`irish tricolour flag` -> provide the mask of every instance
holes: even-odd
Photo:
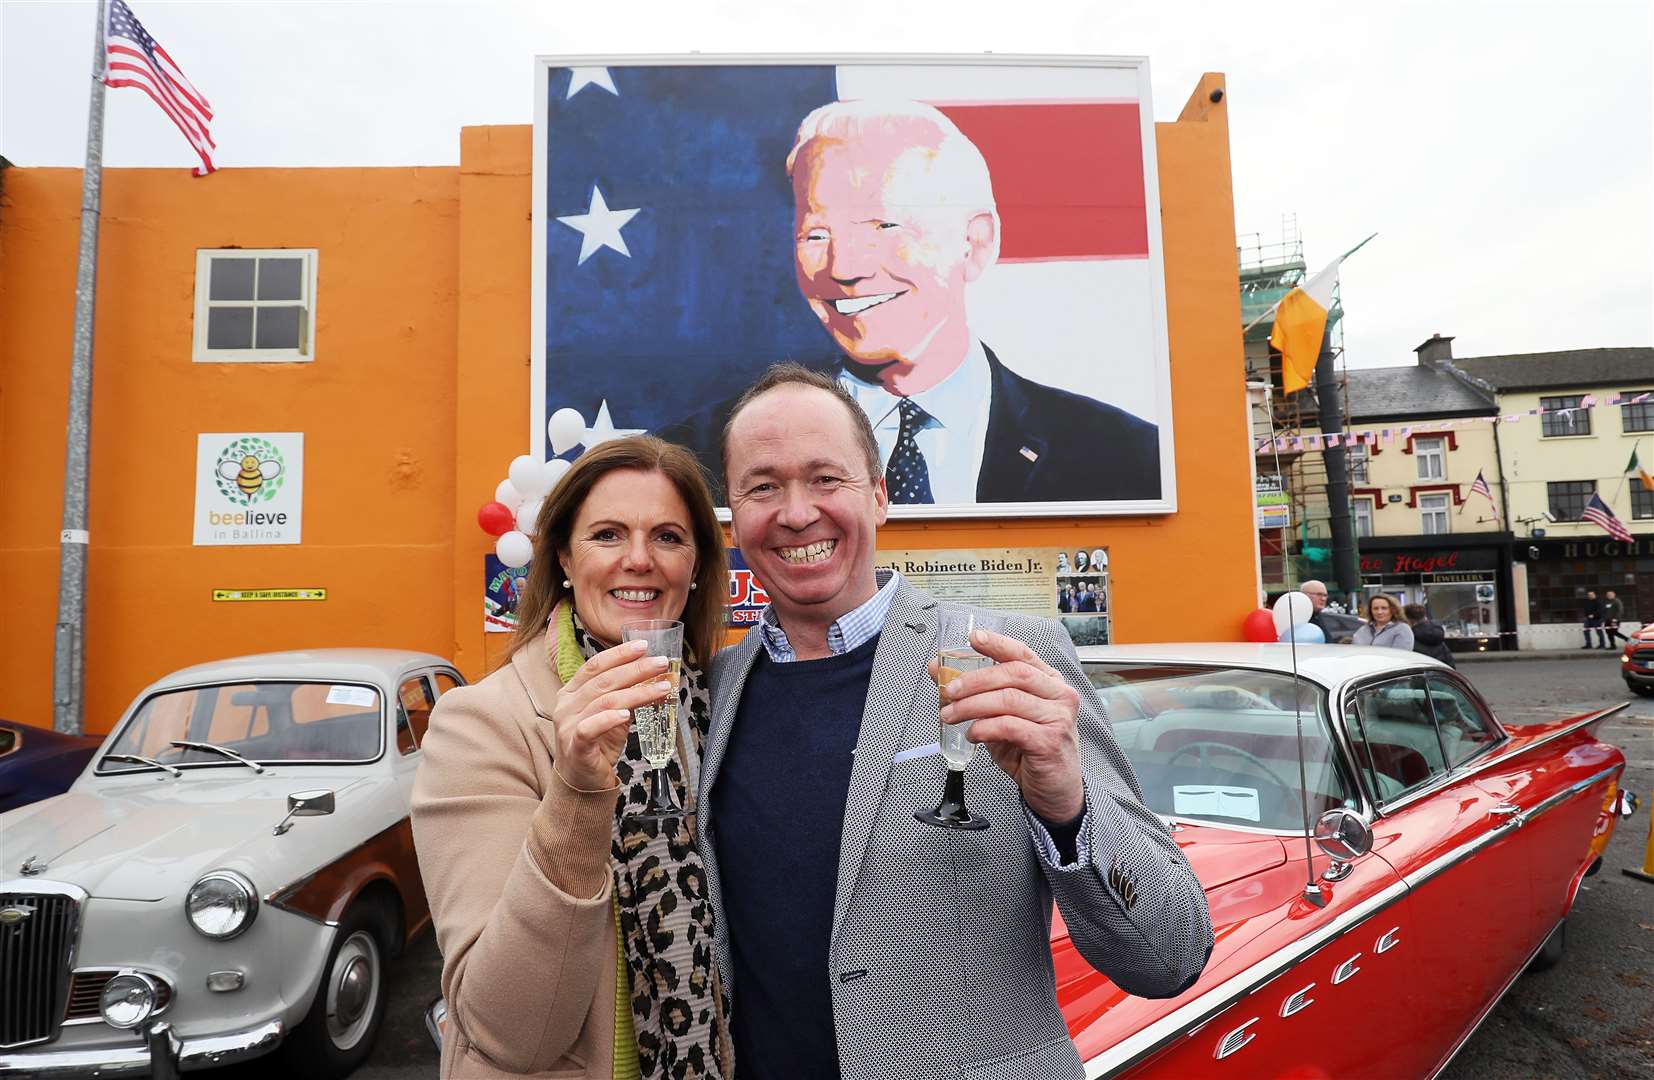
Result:
[[[1633,483],[1640,483],[1645,491],[1654,491],[1654,475],[1650,474],[1647,467],[1640,461],[1637,449],[1634,445],[1633,451],[1625,471],[1626,478]]]
[[[1333,261],[1306,282],[1290,291],[1277,305],[1270,343],[1282,356],[1283,391],[1288,395],[1310,384],[1321,349],[1328,315],[1342,262],[1373,237],[1369,238]]]

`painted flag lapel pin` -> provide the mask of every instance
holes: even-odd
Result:
[[[1030,462],[1036,462],[1039,456],[1037,452],[1026,446],[1020,448],[1020,454]]]

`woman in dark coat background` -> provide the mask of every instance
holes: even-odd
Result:
[[[1412,603],[1404,606],[1404,615],[1412,627],[1414,639],[1413,651],[1441,661],[1456,668],[1451,652],[1445,644],[1445,631],[1430,619],[1423,605]]]

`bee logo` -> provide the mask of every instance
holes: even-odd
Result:
[[[255,438],[242,438],[234,441],[220,453],[215,470],[215,478],[219,491],[232,502],[243,505],[269,501],[281,487],[284,479],[285,465],[277,448],[267,440]]]

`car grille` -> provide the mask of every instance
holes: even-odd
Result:
[[[69,895],[0,892],[0,910],[19,909],[29,913],[19,921],[0,923],[0,1047],[13,1047],[47,1040],[55,1036],[63,1018],[68,988],[70,956],[78,927],[79,904]]]
[[[83,970],[75,972],[71,979],[68,1004],[64,1019],[68,1021],[74,1021],[99,1018],[101,993],[107,982],[119,973],[117,969],[104,970]],[[171,988],[166,982],[152,975],[157,984],[158,994],[154,1014],[163,1011],[170,1002]]]

